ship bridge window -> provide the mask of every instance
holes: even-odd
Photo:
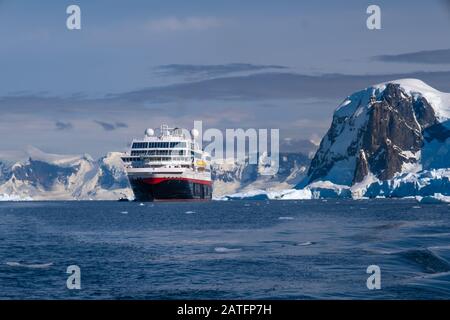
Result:
[[[154,149],[167,148],[186,148],[186,142],[151,142],[149,143],[148,144],[148,148]],[[133,148],[135,148],[134,146],[133,144]],[[136,148],[138,148],[137,146]]]
[[[181,155],[186,155],[186,151],[184,150],[150,150],[146,153],[151,156],[160,155],[170,155],[174,156]]]
[[[152,162],[156,162],[171,161],[171,158],[169,157],[156,157],[152,158],[148,158],[148,161]]]
[[[132,149],[144,149],[148,147],[148,143],[146,142],[134,142],[132,146]]]
[[[147,153],[148,152],[144,150],[140,150],[138,151],[133,151],[131,152],[131,156],[137,156],[146,155]]]

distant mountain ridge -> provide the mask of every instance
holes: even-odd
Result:
[[[35,148],[28,150],[29,159],[10,164],[0,161],[0,200],[116,200],[122,198],[132,199],[133,195],[120,157],[121,153],[117,152],[112,152],[98,160],[94,160],[88,155],[77,155],[73,156],[49,154],[43,152]],[[280,157],[280,168],[277,174],[273,176],[264,176],[259,173],[259,168],[258,164],[240,163],[230,160],[212,164],[212,175],[214,179],[214,196],[219,197],[229,193],[241,192],[256,189],[268,190],[292,187],[305,177],[310,160],[307,156],[300,154],[288,154],[282,153]]]
[[[12,197],[16,199],[51,200],[88,200],[92,199],[107,200],[118,199],[122,197],[133,197],[128,185],[128,181],[121,167],[120,153],[113,152],[95,162],[89,155],[73,156],[66,156],[47,154],[33,148],[27,161],[21,161],[8,166],[4,163],[1,167],[3,173],[0,178],[0,198],[10,199]]]

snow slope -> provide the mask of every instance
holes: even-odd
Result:
[[[0,185],[0,199],[5,200],[31,199],[36,200],[112,200],[124,197],[132,198],[133,197],[120,157],[120,153],[111,153],[96,162],[89,155],[73,156],[64,156],[45,153],[35,148],[31,148],[28,152],[29,159],[18,162],[10,166],[8,176]]]

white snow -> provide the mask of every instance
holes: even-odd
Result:
[[[63,166],[71,165],[73,163],[84,159],[90,161],[94,161],[88,154],[82,155],[62,155],[47,153],[33,146],[28,146],[26,152],[28,157],[34,160],[39,161],[45,162],[56,165]]]
[[[334,190],[338,191],[341,190],[345,189],[349,189],[349,187],[345,185],[341,185],[330,182],[332,181],[325,180],[327,181],[316,181],[308,185],[309,188],[320,188]]]
[[[365,197],[365,195],[368,186],[379,181],[377,177],[371,172],[369,172],[366,176],[361,182],[353,184],[351,188],[352,198],[355,199],[361,199]]]
[[[309,188],[305,188],[303,189],[296,189],[286,190],[282,192],[279,199],[284,200],[305,200],[312,199],[313,197],[311,190]],[[273,200],[274,199],[278,199],[273,195],[275,194],[271,194]]]
[[[264,197],[270,200],[307,200],[312,199],[313,196],[311,190],[307,188],[303,189],[288,189],[279,191],[275,191],[255,190],[243,193],[237,193],[219,197],[214,198],[214,200],[219,200],[224,201],[232,199],[246,199],[258,197],[264,198]]]
[[[0,195],[0,201],[30,201],[34,200],[30,197],[23,197],[15,195],[1,194]]]

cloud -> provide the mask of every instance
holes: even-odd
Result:
[[[128,126],[127,124],[122,122],[110,123],[102,121],[96,120],[94,120],[94,122],[101,126],[105,131],[112,131],[121,128],[128,128]]]
[[[373,57],[373,60],[385,62],[406,63],[434,64],[450,64],[450,49],[441,49],[439,50],[430,50],[413,52],[393,55],[381,55]]]
[[[197,30],[202,30],[220,27],[223,25],[223,21],[217,18],[213,17],[187,17],[183,18],[173,17],[167,17],[165,18],[152,20],[147,23],[148,29],[152,31],[174,31]]]
[[[157,87],[152,87],[111,96],[111,99],[121,101],[147,103],[161,103],[185,101],[203,101],[208,100],[231,101],[258,101],[278,99],[288,100],[297,99],[309,99],[313,98],[326,99],[342,98],[356,91],[377,83],[404,78],[417,78],[442,91],[450,92],[450,70],[440,72],[417,72],[394,74],[364,75],[331,74],[315,75],[307,75],[295,73],[284,73],[276,72],[224,77]]]
[[[157,74],[163,76],[179,76],[184,77],[188,80],[192,80],[222,76],[240,72],[253,72],[274,69],[287,69],[287,67],[278,65],[261,65],[246,63],[229,63],[231,64],[208,65],[175,64],[162,65],[155,68]]]
[[[150,87],[138,90],[109,95],[99,98],[83,98],[42,96],[26,94],[22,96],[17,95],[0,97],[0,111],[11,114],[35,113],[37,109],[47,112],[53,116],[63,116],[70,112],[80,114],[90,114],[95,111],[96,116],[103,113],[106,106],[110,112],[129,114],[146,110],[151,110],[155,113],[172,117],[180,117],[192,112],[191,105],[200,102],[235,102],[241,105],[245,102],[257,102],[269,110],[273,104],[269,101],[280,100],[302,101],[304,105],[312,105],[317,102],[343,99],[350,94],[374,84],[404,78],[419,78],[440,91],[450,92],[450,71],[440,71],[438,72],[415,72],[391,74],[363,75],[332,74],[314,75],[308,75],[297,73],[270,72],[245,75],[222,77],[189,82],[182,82],[170,85]],[[97,120],[96,123],[106,130],[113,130],[119,128],[124,128],[127,124],[101,121]],[[172,103],[175,107],[168,108],[164,103]],[[210,114],[210,109],[202,110],[206,114]],[[128,106],[125,110],[124,103]]]
[[[56,121],[55,124],[56,130],[62,131],[65,130],[69,130],[73,128],[73,127],[72,123],[68,122]]]
[[[116,122],[115,124],[116,128],[128,128],[128,125],[126,123],[120,122]]]

